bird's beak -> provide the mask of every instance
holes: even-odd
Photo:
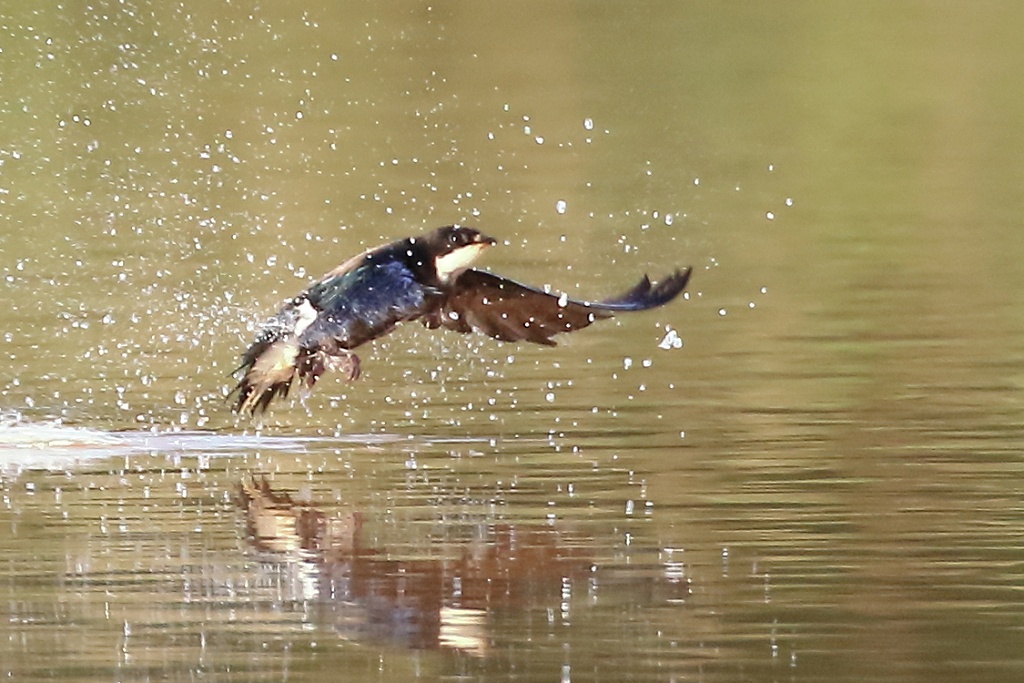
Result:
[[[488,246],[493,246],[497,244],[497,239],[488,236],[481,233],[477,235],[475,242],[481,244]]]

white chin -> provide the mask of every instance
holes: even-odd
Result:
[[[482,243],[478,243],[465,246],[435,259],[435,267],[438,278],[443,282],[449,282],[458,276],[472,265],[489,245]]]

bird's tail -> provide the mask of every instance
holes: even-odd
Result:
[[[284,339],[266,343],[255,343],[242,355],[242,363],[234,373],[242,372],[242,377],[229,396],[234,396],[233,409],[236,413],[254,415],[258,412],[265,412],[272,401],[278,397],[286,397],[296,376],[304,378],[311,387],[316,380],[316,375],[308,373],[307,364],[304,359],[306,355],[294,339]]]

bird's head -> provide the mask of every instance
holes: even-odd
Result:
[[[443,282],[451,282],[472,265],[485,249],[496,244],[496,240],[470,227],[455,225],[440,228],[419,239],[433,257],[437,278]]]

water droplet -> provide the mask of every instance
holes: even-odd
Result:
[[[593,130],[594,126],[593,118],[588,117],[583,120],[583,125],[586,130]]]
[[[567,206],[567,201],[559,199],[556,203],[555,207],[558,214],[564,214],[566,210]]]
[[[674,329],[669,328],[664,338],[659,342],[658,347],[664,350],[681,348],[683,344],[682,340]]]

